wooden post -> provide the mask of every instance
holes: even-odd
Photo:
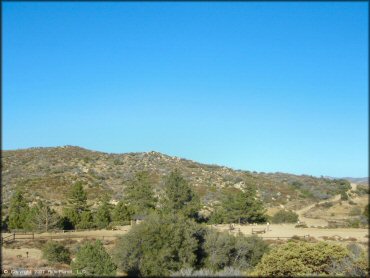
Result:
[[[13,233],[13,241],[15,241],[15,233]]]
[[[32,233],[32,238],[34,241],[34,233]]]

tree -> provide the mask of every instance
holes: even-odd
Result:
[[[71,266],[72,270],[75,274],[94,275],[100,276],[105,275],[113,276],[116,272],[116,265],[113,263],[111,258],[104,248],[103,244],[98,239],[93,243],[87,242],[78,249],[75,260],[72,262]]]
[[[259,223],[267,221],[267,217],[265,214],[265,209],[261,201],[257,198],[256,190],[254,186],[243,187],[243,190],[234,189],[233,191],[228,190],[224,190],[223,198],[222,198],[220,206],[216,207],[210,217],[210,223]]]
[[[40,201],[39,200],[33,211],[31,220],[34,224],[36,228],[36,229],[45,231],[46,233],[50,228],[54,228],[57,227],[60,220],[60,219],[59,215],[54,211],[56,210],[51,209],[49,205],[44,202]]]
[[[9,228],[12,229],[23,229],[29,212],[29,207],[26,201],[23,196],[23,192],[22,192],[18,190],[13,194],[10,201],[9,214]]]
[[[199,210],[200,210],[200,203],[199,199],[194,192],[185,179],[183,178],[178,170],[175,170],[166,178],[165,183],[165,196],[163,204],[163,211],[169,213],[175,214],[179,213],[185,216],[190,217],[196,218]]]
[[[124,190],[124,200],[127,204],[129,208],[131,214],[147,215],[151,210],[155,209],[156,199],[154,196],[153,188],[150,182],[148,172],[140,172],[135,175],[134,179],[130,181]]]
[[[43,246],[42,251],[42,257],[47,260],[51,263],[64,263],[68,264],[71,262],[70,253],[68,249],[64,247],[61,243],[53,241],[49,241]]]
[[[130,276],[160,276],[167,275],[182,268],[192,267],[197,265],[200,259],[198,254],[202,235],[203,228],[192,220],[180,215],[150,215],[146,220],[139,224],[134,226],[130,231],[118,240],[114,250],[113,258],[119,268]]]
[[[90,229],[94,227],[94,222],[92,213],[89,211],[84,211],[81,213],[80,220],[77,225],[77,228],[82,229]]]
[[[112,220],[118,223],[123,224],[127,221],[130,221],[131,217],[129,210],[127,206],[123,201],[119,201],[113,210],[112,215]]]
[[[72,228],[75,228],[81,220],[81,216],[79,212],[72,208],[63,208],[63,217],[65,221],[64,221],[69,227],[69,224],[72,224]]]
[[[70,192],[69,193],[69,197],[68,201],[73,209],[75,209],[79,215],[82,211],[83,211],[87,209],[87,195],[83,188],[83,184],[80,182],[76,182],[71,188]]]
[[[329,269],[334,261],[340,261],[349,256],[349,252],[346,248],[339,245],[323,242],[316,243],[296,242],[288,242],[288,243],[277,246],[263,256],[261,260],[256,267],[252,275],[265,276],[301,276],[329,274]]]
[[[107,227],[111,221],[110,208],[107,199],[104,199],[98,209],[95,216],[95,223],[98,228],[102,229]]]
[[[71,188],[68,195],[68,200],[67,200],[69,204],[68,207],[64,208],[63,211],[63,216],[66,218],[67,222],[71,223],[73,226],[75,228],[81,220],[81,215],[83,211],[87,211],[88,210],[87,201],[87,195],[83,188],[83,186],[81,182],[76,182]]]

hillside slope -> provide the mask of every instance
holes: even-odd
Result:
[[[131,179],[136,172],[145,170],[150,172],[151,179],[159,195],[163,184],[163,177],[176,168],[180,170],[184,176],[200,195],[204,204],[209,205],[220,197],[223,189],[240,188],[243,184],[256,186],[259,195],[267,207],[283,206],[296,209],[311,203],[327,199],[349,189],[350,185],[348,181],[313,177],[304,175],[300,176],[281,173],[261,173],[237,170],[221,166],[201,164],[193,161],[175,157],[171,157],[157,152],[113,154],[87,150],[83,148],[71,146],[50,148],[34,148],[2,152],[2,183],[3,203],[6,207],[12,194],[16,188],[23,188],[29,200],[35,200],[39,198],[51,200],[55,206],[63,205],[70,186],[77,180],[85,182],[89,200],[93,201],[98,198],[104,193],[108,193],[112,199],[118,200],[122,197],[123,189],[127,181]]]

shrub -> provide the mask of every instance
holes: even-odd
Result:
[[[327,268],[328,274],[334,276],[339,276],[337,275],[348,277],[353,276],[360,277],[364,277],[368,276],[369,266],[368,259],[366,253],[362,250],[360,246],[355,243],[351,243],[347,245],[347,249],[350,251],[350,255],[343,258],[339,260],[334,260]]]
[[[75,261],[71,265],[72,269],[75,274],[94,275],[115,275],[116,271],[116,265],[113,263],[111,258],[104,248],[102,243],[98,239],[93,243],[87,242],[79,248],[77,252]]]
[[[118,240],[114,250],[114,259],[120,269],[128,273],[128,275],[153,276],[160,276],[167,275],[171,272],[177,271],[182,268],[193,267],[199,264],[201,250],[200,245],[202,238],[202,233],[204,230],[200,225],[189,219],[178,215],[152,215],[136,226]]]
[[[70,254],[69,250],[64,247],[61,243],[53,241],[49,241],[43,246],[42,251],[42,257],[47,260],[51,263],[64,263],[69,264],[71,260],[70,258]]]
[[[339,245],[331,244],[324,242],[315,243],[297,242],[288,242],[288,243],[277,246],[268,253],[263,256],[261,262],[256,267],[253,273],[255,275],[272,276],[286,276],[309,275],[328,274],[329,272],[328,267],[335,261],[341,260],[349,256],[349,251],[345,248]]]
[[[331,202],[325,202],[320,205],[325,208],[329,208],[333,206],[334,204]]]
[[[359,228],[360,226],[360,220],[358,219],[349,219],[348,221],[347,219],[349,226],[349,227],[354,228]]]
[[[369,205],[368,203],[365,207],[364,212],[363,213],[365,217],[369,218],[369,214],[370,210]]]
[[[242,235],[234,236],[230,235],[226,232],[220,232],[212,230],[208,230],[205,239],[204,247],[206,256],[205,263],[206,267],[216,271],[223,269],[226,267],[232,267],[243,270],[248,269],[256,265],[267,250],[268,246],[264,241],[256,236],[246,237]]]
[[[292,211],[282,210],[281,210],[274,214],[274,215],[271,219],[272,223],[296,223],[298,220],[298,214]]]
[[[361,209],[359,207],[355,207],[351,209],[349,213],[350,216],[356,216],[361,215]]]
[[[349,199],[348,194],[345,192],[341,192],[341,200],[344,200],[345,201]]]

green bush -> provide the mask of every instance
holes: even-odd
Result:
[[[76,259],[71,263],[72,270],[74,274],[93,275],[101,276],[104,275],[115,275],[117,266],[113,263],[111,258],[104,248],[103,244],[98,240],[93,243],[87,242],[79,248],[76,254]]]
[[[341,200],[344,200],[345,201],[349,199],[348,194],[345,192],[341,192]]]
[[[42,251],[42,257],[48,261],[50,263],[64,263],[69,264],[71,260],[69,250],[64,247],[61,243],[53,241],[49,241],[43,246]]]
[[[271,219],[272,223],[297,223],[297,222],[299,218],[298,214],[292,211],[282,210],[281,210],[276,213],[275,213]]]
[[[241,270],[247,270],[256,265],[260,260],[263,255],[268,249],[268,245],[261,239],[256,236],[246,237],[240,234],[236,236],[231,235],[226,232],[220,232],[209,229],[206,234],[204,248],[206,257],[205,262],[205,266],[210,269],[217,271],[224,269],[226,267],[230,267]]]
[[[349,256],[350,254],[346,248],[339,245],[326,243],[326,242],[313,243],[301,242],[291,242],[277,246],[268,253],[264,255],[252,274],[262,276],[286,276],[284,277],[303,275],[305,276],[310,275],[316,275],[329,274],[329,268],[335,261],[339,261]]]
[[[160,276],[167,275],[182,268],[193,267],[199,264],[200,256],[200,243],[204,229],[200,225],[189,219],[178,215],[151,215],[141,223],[135,226],[126,234],[118,240],[114,250],[114,260],[119,268],[130,275],[151,276]]]

